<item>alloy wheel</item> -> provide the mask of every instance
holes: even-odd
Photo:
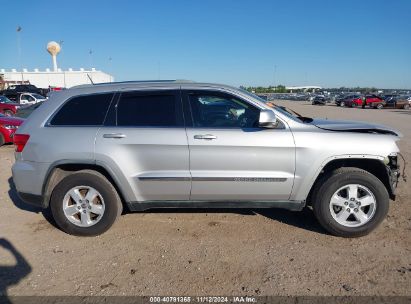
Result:
[[[340,224],[346,227],[356,227],[363,226],[372,219],[375,214],[377,203],[374,194],[367,188],[359,184],[348,184],[338,189],[331,198],[329,207],[332,217]]]
[[[68,191],[65,196],[63,200],[63,208],[64,214],[69,221],[75,225],[81,227],[89,227],[94,225],[100,221],[103,216],[105,209],[105,205],[104,200],[101,194],[94,188],[87,186],[76,186]]]

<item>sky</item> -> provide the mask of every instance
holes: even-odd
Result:
[[[316,85],[325,87],[358,86],[411,89],[411,0],[405,0],[227,0],[118,0],[114,1],[104,0],[25,1],[13,0],[2,6],[8,12],[2,15],[2,28],[0,32],[0,68],[8,69],[17,68],[38,69],[52,68],[52,61],[46,50],[47,41],[62,42],[62,51],[58,56],[59,67],[63,69],[95,68],[112,74],[116,81],[157,79],[181,79],[249,86],[285,85],[289,86]],[[17,32],[18,25],[22,31]]]

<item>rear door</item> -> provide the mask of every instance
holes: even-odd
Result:
[[[187,134],[190,151],[190,170],[192,178],[191,200],[232,201],[263,201],[288,200],[291,192],[294,178],[295,162],[295,148],[293,139],[290,129],[284,124],[280,123],[277,129],[258,128],[258,123],[260,110],[253,105],[234,95],[211,90],[183,91],[183,98],[187,116],[192,120],[187,125]]]
[[[96,138],[95,153],[96,161],[105,165],[115,171],[115,175],[122,181],[125,188],[129,189],[126,200],[133,201],[182,200],[188,200],[191,186],[189,167],[189,153],[183,117],[181,98],[179,90],[155,90],[151,91],[126,91],[119,94],[118,100],[112,105],[104,127],[99,130]]]

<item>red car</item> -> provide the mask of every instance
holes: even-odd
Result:
[[[7,97],[0,95],[0,113],[4,114],[6,116],[14,116],[19,108],[20,108],[20,104],[14,102],[7,98]]]
[[[24,119],[11,117],[8,117],[3,114],[0,114],[0,146],[4,145],[5,143],[9,143],[13,142],[13,137],[15,132],[19,126],[23,123]]]
[[[365,95],[366,101],[366,106],[368,107],[381,109],[384,105],[384,100],[380,97],[376,95],[368,94],[370,95]],[[356,107],[362,107],[363,102],[362,98],[364,97],[362,96],[352,100],[350,104],[348,103],[347,102],[347,106]]]

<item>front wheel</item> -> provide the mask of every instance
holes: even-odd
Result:
[[[318,221],[327,231],[336,236],[345,237],[360,237],[368,234],[380,224],[388,213],[389,205],[389,198],[388,193],[384,185],[378,178],[366,171],[356,168],[343,168],[335,171],[321,180],[314,190],[312,204],[314,213]]]
[[[53,217],[59,227],[65,232],[73,235],[86,236],[93,236],[101,234],[108,230],[113,224],[122,211],[122,206],[121,201],[114,186],[101,174],[95,171],[89,170],[83,170],[78,172],[71,174],[60,181],[52,193],[50,204]]]
[[[345,102],[340,102],[340,106],[343,107],[345,107]]]
[[[377,104],[376,108],[378,109],[382,109],[383,108],[383,104],[379,103],[381,104]]]
[[[411,105],[405,104],[407,105],[404,105],[403,109],[408,110],[409,110],[410,106]]]

